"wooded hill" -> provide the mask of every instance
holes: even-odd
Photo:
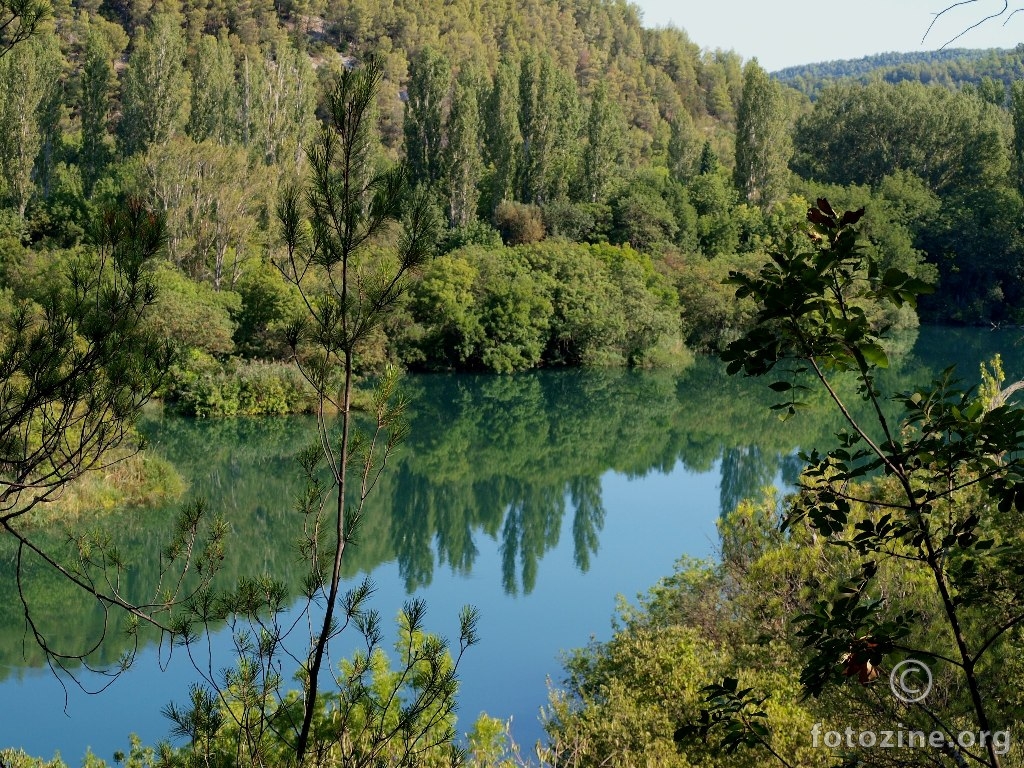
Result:
[[[160,295],[152,323],[188,352],[165,396],[194,414],[270,413],[305,408],[299,375],[288,365],[284,331],[303,309],[272,263],[283,247],[275,211],[281,190],[308,172],[305,154],[323,116],[322,95],[344,70],[375,56],[384,63],[373,149],[381,166],[405,160],[415,184],[433,198],[442,233],[438,251],[378,339],[359,354],[359,366],[370,370],[391,359],[412,368],[508,371],[555,365],[653,365],[720,348],[749,322],[752,310],[721,283],[732,269],[755,269],[804,221],[809,202],[826,193],[837,206],[869,207],[865,235],[881,264],[942,281],[928,317],[966,322],[1016,321],[1024,315],[1021,169],[1024,98],[997,98],[996,81],[957,91],[909,82],[836,85],[813,104],[734,52],[703,51],[679,29],[644,29],[637,8],[621,0],[393,0],[194,2],[190,0],[58,1],[48,28],[0,58],[0,284],[14,297],[37,301],[75,254],[93,247],[92,223],[103,208],[140,196],[167,216],[167,254],[152,274]],[[909,310],[877,322],[904,325],[917,321]]]
[[[829,61],[790,67],[771,73],[774,78],[813,99],[828,85],[840,80],[848,80],[864,84],[876,80],[895,84],[908,81],[957,89],[967,86],[978,88],[992,88],[985,84],[986,78],[1001,85],[1005,96],[1014,82],[1024,78],[1024,43],[1013,49],[948,49],[933,51],[899,53],[889,52],[856,59]]]

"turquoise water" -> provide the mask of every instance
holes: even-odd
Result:
[[[764,383],[728,378],[717,361],[701,360],[682,373],[604,372],[551,372],[502,377],[448,375],[411,377],[406,384],[413,401],[411,436],[374,495],[358,545],[345,556],[347,584],[369,573],[377,587],[372,604],[387,619],[411,596],[428,601],[427,629],[456,637],[458,608],[469,603],[481,609],[481,643],[468,652],[461,672],[460,726],[467,728],[480,711],[513,720],[513,736],[527,746],[544,734],[538,717],[550,679],[559,682],[561,652],[610,635],[616,595],[632,598],[668,573],[679,556],[715,557],[717,517],[745,496],[757,495],[765,485],[791,485],[798,473],[797,449],[826,445],[839,424],[824,403],[783,425],[767,410],[773,398]],[[74,766],[88,748],[108,761],[134,731],[148,744],[167,737],[170,727],[160,710],[171,700],[184,703],[197,673],[183,653],[152,644],[141,648],[133,667],[95,696],[46,668],[26,631],[13,581],[10,553],[0,551],[0,744],[48,757],[58,751]],[[292,508],[300,484],[294,456],[311,438],[311,421],[303,418],[202,422],[153,417],[143,426],[154,450],[173,462],[190,483],[185,500],[202,497],[233,526],[224,576],[266,571],[296,589],[303,570],[294,548],[298,517]],[[896,359],[882,386],[891,391],[925,383],[949,362],[958,362],[966,379],[977,380],[977,363],[1001,348],[1011,377],[1024,373],[1015,333],[926,328],[912,351]],[[67,586],[37,569],[25,595],[48,633],[70,651],[86,647],[101,634],[100,616]],[[132,593],[147,595],[156,583],[155,561],[175,509],[125,510],[104,523],[122,542]],[[231,664],[230,634],[222,629],[211,638],[213,667]],[[115,631],[93,657],[98,664],[114,662],[127,646]],[[108,681],[73,670],[88,689]],[[42,534],[56,546],[65,534],[53,531]]]

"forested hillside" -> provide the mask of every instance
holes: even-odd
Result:
[[[878,54],[854,60],[837,60],[789,67],[773,73],[774,78],[814,99],[829,84],[837,80],[853,80],[864,84],[878,79],[893,84],[908,81],[939,85],[951,88],[968,86],[989,88],[993,86],[983,84],[987,79],[1000,83],[1007,93],[1013,82],[1024,77],[1024,45],[1013,49],[947,49],[935,51]]]
[[[733,52],[703,51],[679,29],[644,30],[636,7],[613,0],[323,2],[92,2],[57,3],[46,29],[0,58],[0,158],[3,162],[0,277],[9,295],[38,302],[66,265],[95,242],[94,224],[100,211],[138,197],[167,217],[166,254],[152,274],[158,290],[152,326],[184,351],[163,396],[186,414],[280,413],[309,407],[301,379],[290,365],[286,331],[303,312],[300,299],[274,266],[284,247],[277,211],[281,191],[305,177],[326,85],[373,54],[384,63],[373,149],[381,168],[404,160],[416,185],[432,198],[442,233],[437,251],[389,322],[360,351],[356,365],[367,372],[393,360],[413,369],[510,371],[556,365],[659,365],[720,348],[745,327],[753,311],[720,283],[731,269],[755,269],[805,216],[809,201],[825,193],[839,206],[867,206],[869,246],[881,262],[942,283],[925,311],[931,319],[984,323],[1022,320],[1020,164],[1024,105],[1018,85],[1000,92],[994,80],[956,91],[914,83],[841,84],[822,91],[815,104]],[[907,308],[876,323],[900,326],[918,321]]]

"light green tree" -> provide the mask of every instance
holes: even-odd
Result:
[[[185,127],[189,108],[189,78],[184,68],[185,42],[178,17],[157,13],[148,29],[141,28],[136,32],[122,84],[122,114],[119,130],[122,154],[128,156],[144,151],[149,145],[164,143]]]
[[[188,124],[188,133],[197,143],[210,138],[220,144],[227,144],[236,141],[238,112],[234,56],[227,36],[223,32],[217,37],[202,35],[190,60],[191,86],[191,107]]]
[[[747,63],[744,72],[743,90],[737,117],[736,140],[736,161],[733,178],[736,188],[747,201],[767,210],[784,194],[788,175],[788,163],[792,150],[789,127],[780,85],[763,70],[755,59]]]
[[[0,169],[6,189],[6,193],[20,216],[24,216],[28,204],[37,188],[34,172],[44,140],[43,120],[44,113],[55,97],[53,93],[57,87],[61,58],[55,39],[48,37],[39,37],[16,47],[0,59]]]

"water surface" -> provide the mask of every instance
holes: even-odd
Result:
[[[537,712],[546,699],[546,678],[559,679],[559,652],[609,636],[616,595],[634,596],[668,573],[679,556],[714,557],[717,518],[744,497],[759,495],[765,486],[793,484],[799,471],[798,448],[825,447],[841,423],[819,393],[808,398],[813,408],[783,425],[768,411],[774,397],[763,383],[727,377],[717,360],[700,360],[684,372],[545,372],[506,377],[449,375],[410,377],[406,387],[413,399],[411,435],[372,498],[358,542],[345,556],[347,585],[369,574],[377,586],[372,605],[389,618],[413,595],[428,600],[427,628],[454,638],[460,605],[480,607],[482,642],[465,657],[460,698],[460,726],[467,727],[480,711],[513,720],[513,735],[528,744],[543,735]],[[133,731],[149,744],[167,736],[170,726],[159,712],[171,700],[183,703],[196,672],[181,653],[144,645],[133,667],[100,695],[88,695],[64,678],[64,686],[47,668],[26,630],[11,571],[13,553],[0,547],[0,746],[17,746],[47,758],[58,749],[74,766],[88,748],[108,760]],[[304,571],[295,547],[300,519],[294,508],[301,480],[294,456],[314,437],[310,419],[195,421],[166,417],[148,419],[144,427],[154,450],[172,461],[191,484],[184,500],[204,498],[234,529],[222,574],[227,579],[265,571],[297,591]],[[1011,377],[1024,374],[1017,333],[925,328],[912,351],[896,357],[882,384],[889,391],[926,383],[951,361],[973,383],[979,362],[1001,348]],[[102,617],[66,584],[36,566],[24,593],[48,638],[70,652],[89,647],[101,633]],[[158,576],[157,562],[176,507],[122,511],[100,523],[120,540],[132,595],[151,595]],[[128,646],[115,631],[92,658],[97,665],[114,663]],[[214,667],[231,664],[230,637],[223,629],[213,637]],[[56,529],[41,535],[56,547],[67,535]],[[97,688],[104,680],[80,674],[86,687]]]

